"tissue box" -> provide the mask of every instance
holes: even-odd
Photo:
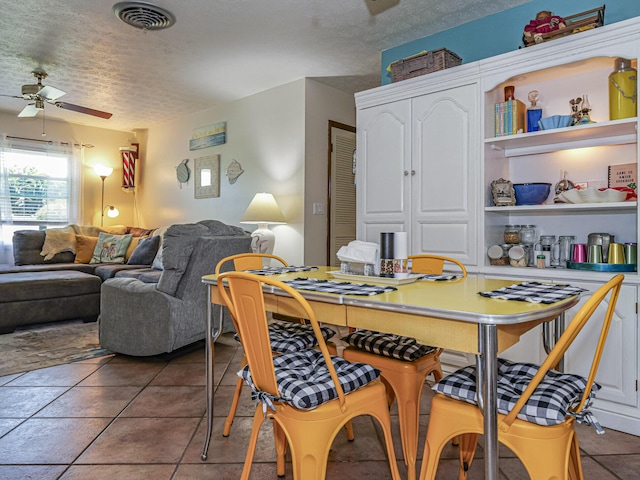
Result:
[[[343,261],[340,266],[341,266],[341,273],[358,275],[373,276],[375,275],[375,265],[370,263],[349,262]]]

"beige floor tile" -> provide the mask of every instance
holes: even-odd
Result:
[[[0,389],[0,418],[27,418],[35,414],[41,409],[67,391],[68,387],[21,387],[5,386]]]
[[[124,410],[127,406],[141,391],[143,387],[73,387],[36,414],[36,417],[103,417],[114,418]]]
[[[115,480],[119,479],[134,480],[170,480],[175,469],[175,465],[72,465],[58,480]]]
[[[4,480],[21,480],[34,479],[43,480],[56,479],[63,473],[67,466],[57,465],[50,465],[36,466],[26,465],[6,466],[0,465],[0,477]]]
[[[103,366],[80,383],[79,386],[146,386],[166,365],[166,363],[151,362],[147,363],[137,363],[133,362],[119,363],[110,362]]]
[[[171,385],[198,386],[201,388],[206,384],[205,366],[204,361],[201,363],[171,363],[165,366],[159,374],[151,381],[151,385]]]
[[[0,465],[35,464],[45,465],[70,464],[93,440],[108,424],[110,420],[97,418],[85,419],[59,418],[61,419],[29,419],[7,434],[0,439]]]
[[[203,387],[199,386],[149,386],[142,391],[123,412],[121,417],[195,417],[199,419],[204,414],[206,407],[206,401]]]
[[[176,464],[180,459],[195,430],[199,419],[193,418],[118,418],[111,424],[79,458],[75,463],[80,465],[87,464]]]
[[[73,386],[80,382],[100,368],[100,364],[91,364],[73,363],[69,364],[61,365],[35,370],[28,372],[11,382],[11,386]]]

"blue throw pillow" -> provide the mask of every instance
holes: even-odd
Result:
[[[152,264],[158,250],[160,243],[160,235],[147,238],[141,239],[126,264],[133,265],[150,265]]]

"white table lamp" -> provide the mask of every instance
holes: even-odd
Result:
[[[252,251],[255,253],[261,253],[272,254],[274,249],[275,241],[275,235],[268,227],[269,224],[286,224],[284,216],[272,194],[266,193],[257,193],[252,200],[244,214],[240,220],[240,223],[257,224],[258,228],[252,233]]]

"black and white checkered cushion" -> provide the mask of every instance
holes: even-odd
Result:
[[[586,386],[586,379],[578,375],[564,374],[550,369],[517,416],[520,419],[533,423],[546,426],[562,423],[567,415],[572,415],[568,408],[579,403]],[[539,368],[537,365],[525,363],[515,363],[502,359],[498,359],[498,411],[503,414],[509,413]],[[472,365],[458,370],[435,384],[432,389],[446,396],[473,404],[477,404],[476,391],[476,366]],[[601,428],[591,413],[587,411],[601,386],[594,383],[590,396],[582,412],[575,419],[580,423],[593,424],[596,429]]]
[[[284,401],[296,408],[303,410],[310,410],[337,397],[337,392],[323,358],[322,353],[314,349],[291,353],[287,353],[273,358],[277,384],[281,397],[275,398],[263,392],[256,391],[252,381],[249,366],[245,367],[237,373],[254,390],[253,398],[262,401],[266,407],[273,408],[272,403]],[[379,371],[369,365],[357,362],[349,362],[340,357],[332,356],[332,361],[345,394],[349,393],[369,383],[379,377]]]
[[[366,330],[357,330],[344,337],[342,340],[352,346],[367,352],[401,360],[410,361],[414,361],[435,350],[435,347],[428,346],[419,344],[416,340],[410,337],[394,335]]]
[[[269,332],[272,351],[280,353],[296,352],[302,350],[316,347],[318,343],[311,325],[291,322],[275,320],[269,324]],[[333,329],[321,325],[320,330],[325,341],[333,337],[336,333]],[[234,339],[239,342],[239,337],[236,332]]]

